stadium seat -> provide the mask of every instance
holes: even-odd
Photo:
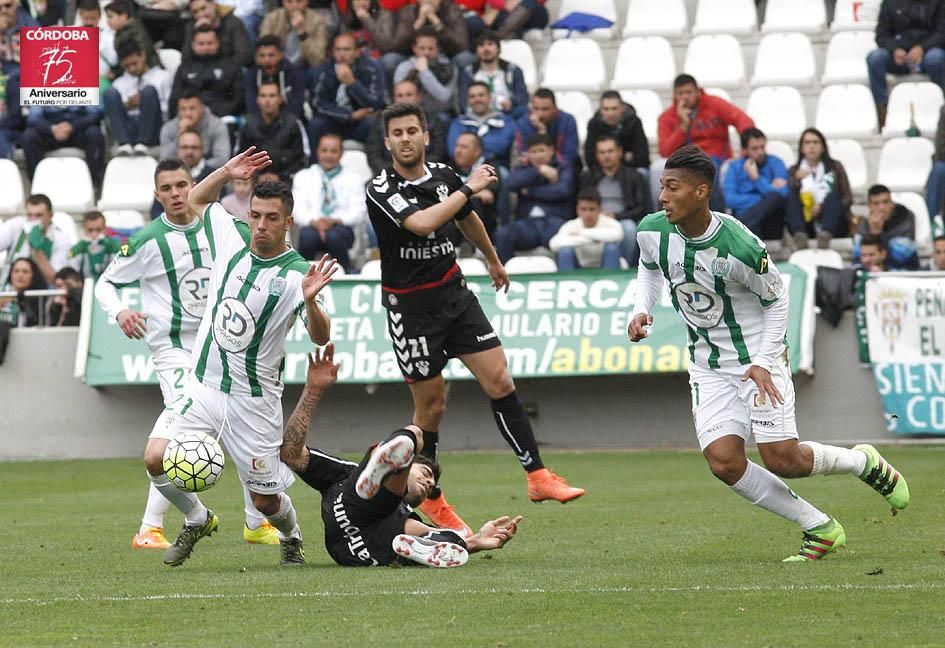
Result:
[[[3,190],[0,194],[0,216],[10,216],[24,213],[24,198],[23,181],[18,166],[13,160],[5,159],[0,159],[0,186]]]
[[[349,150],[343,152],[340,162],[342,167],[355,173],[364,183],[368,182],[374,175],[368,162],[366,154],[362,151]]]
[[[568,90],[599,91],[605,82],[605,67],[600,46],[597,42],[588,38],[575,38],[555,40],[547,50],[542,68],[543,72],[542,85],[552,90]]]
[[[868,31],[873,34],[877,24],[879,1],[874,2],[875,6],[871,7],[869,2],[863,2],[859,0],[837,0],[833,20],[830,26],[832,31],[836,32],[845,31]]]
[[[505,263],[505,268],[509,274],[548,273],[553,273],[557,272],[557,263],[551,258],[546,256],[537,255],[533,256],[514,256]]]
[[[663,112],[662,102],[657,92],[650,90],[621,90],[620,94],[623,100],[633,106],[643,125],[644,132],[651,143],[656,141],[658,128],[657,129],[659,115]]]
[[[557,107],[566,112],[571,114],[575,119],[579,138],[579,143],[583,144],[586,138],[587,128],[589,120],[593,117],[596,110],[591,101],[587,93],[574,91],[560,91],[555,93]]]
[[[797,155],[796,144],[791,144],[781,140],[768,139],[766,143],[766,154],[777,157],[788,167],[792,166],[797,160]]]
[[[796,140],[809,123],[805,114],[803,99],[800,93],[796,88],[788,86],[770,86],[756,88],[752,91],[749,97],[746,111],[758,127],[770,138],[779,139]]]
[[[715,96],[721,98],[730,103],[733,103],[731,96],[728,90],[722,88],[716,87],[703,87],[702,88],[707,94]]]
[[[869,88],[864,85],[832,85],[824,88],[818,101],[815,125],[827,138],[864,138],[876,134],[878,125],[876,111]]]
[[[135,210],[144,212],[150,209],[154,199],[153,173],[158,163],[149,156],[135,156],[133,157],[115,157],[108,163],[104,178],[101,197],[98,203],[99,210]]]
[[[372,259],[365,262],[360,271],[361,278],[366,279],[381,279],[381,263],[380,259]]]
[[[828,140],[828,149],[831,157],[842,164],[847,175],[852,190],[854,194],[866,192],[868,185],[868,176],[866,159],[864,149],[858,141],[851,139]]]
[[[686,33],[688,21],[684,0],[630,0],[623,32],[623,37],[634,36],[652,36],[681,37]]]
[[[668,40],[659,36],[648,37],[629,37],[622,42],[617,53],[614,76],[610,87],[616,89],[639,88],[670,88],[676,75],[676,66],[673,50]]]
[[[52,224],[61,229],[66,236],[69,242],[70,246],[78,242],[79,237],[75,220],[70,214],[63,211],[54,211]]]
[[[810,86],[814,80],[816,68],[813,46],[808,36],[800,33],[773,33],[763,36],[758,46],[755,61],[754,72],[751,82],[753,86],[770,85]]]
[[[526,41],[519,39],[510,39],[501,42],[501,47],[500,58],[516,64],[523,71],[523,75],[526,85],[530,92],[534,91],[538,86],[538,81],[537,68],[533,48]]]
[[[887,186],[893,191],[912,192],[923,192],[925,187],[932,164],[932,156],[934,152],[934,145],[928,140],[924,138],[903,138],[891,138],[883,146],[880,153],[879,164],[876,181]]]
[[[32,183],[31,193],[43,193],[49,197],[55,209],[77,214],[90,210],[94,204],[94,192],[91,177],[84,159],[68,157],[46,157],[37,164]]]
[[[874,32],[851,31],[834,34],[831,39],[826,51],[824,70],[821,80],[822,84],[849,83],[868,83],[868,72],[865,59],[868,53],[876,48]]]
[[[146,222],[143,215],[140,211],[132,210],[108,210],[103,212],[107,227],[112,229],[132,232],[145,226]]]
[[[488,270],[486,264],[480,259],[473,257],[464,257],[457,260],[459,266],[465,276],[488,276]]]
[[[936,133],[941,109],[945,101],[942,91],[937,84],[930,82],[907,82],[894,85],[889,96],[886,121],[882,131],[883,137],[892,137],[903,136],[910,127],[911,119],[911,111],[914,111],[915,123],[921,134],[931,138]]]
[[[824,0],[768,0],[761,29],[763,33],[782,32],[792,32],[815,33],[819,32],[826,27],[826,15]]]
[[[917,192],[895,192],[890,195],[894,203],[901,204],[913,212],[915,219],[915,238],[920,256],[928,256],[932,254],[931,222],[925,198]]]
[[[181,63],[182,53],[176,49],[164,48],[158,50],[157,53],[162,66],[164,68],[173,76]]]
[[[717,35],[700,35],[691,39],[687,49],[683,68],[685,73],[693,75],[702,86],[717,86],[725,88],[734,88],[743,85],[745,80],[745,69],[743,53],[738,40],[732,34],[721,34]]]
[[[692,34],[723,34],[740,35],[749,34],[755,31],[757,23],[757,12],[755,2],[751,0],[699,0],[692,29]]]
[[[602,41],[610,40],[616,36],[617,13],[614,0],[561,0],[559,7],[558,19],[577,12],[597,16],[612,21],[613,25],[607,28],[592,29],[580,35]],[[553,29],[552,38],[556,39],[567,38],[573,33],[565,29]]]
[[[840,253],[832,249],[801,249],[792,253],[788,261],[790,263],[801,267],[806,270],[812,268],[815,272],[817,267],[826,267],[838,269],[842,269],[845,265],[842,257]]]

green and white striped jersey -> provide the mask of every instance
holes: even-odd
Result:
[[[637,233],[640,255],[641,272],[659,270],[668,283],[672,304],[687,325],[691,363],[705,368],[742,373],[746,365],[756,364],[763,344],[764,310],[781,299],[786,306],[788,295],[777,268],[769,260],[764,244],[739,221],[723,213],[712,212],[710,224],[704,235],[690,240],[666,219],[665,211],[648,215],[640,222]],[[782,343],[776,354],[785,351]]]
[[[178,362],[167,366],[161,352],[174,349],[192,350],[200,321],[206,307],[210,278],[210,267],[213,262],[213,251],[202,221],[197,219],[187,226],[174,225],[162,214],[123,245],[96,284],[95,295],[102,308],[113,317],[128,306],[119,299],[117,289],[137,282],[140,288],[140,310],[147,315],[146,340],[158,371],[178,366]]]
[[[216,259],[210,276],[210,302],[200,325],[193,353],[195,365],[194,375],[204,384],[226,393],[256,396],[281,395],[283,387],[280,377],[285,355],[285,340],[297,316],[305,317],[302,281],[311,265],[291,248],[274,258],[262,259],[251,252],[249,226],[228,213],[219,203],[213,203],[205,210],[203,221]]]

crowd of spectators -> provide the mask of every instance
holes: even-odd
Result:
[[[521,68],[502,57],[502,41],[549,23],[543,0],[121,0],[76,0],[76,24],[100,27],[101,108],[35,108],[24,114],[19,105],[17,29],[47,20],[63,20],[62,12],[39,18],[21,5],[0,0],[0,61],[7,85],[6,106],[0,113],[0,156],[12,159],[20,148],[30,177],[47,151],[67,146],[83,148],[94,185],[100,189],[108,156],[180,156],[198,181],[226,162],[231,153],[253,145],[267,149],[274,162],[267,175],[294,187],[299,253],[312,260],[327,251],[349,272],[356,272],[361,261],[349,253],[361,231],[373,243],[364,203],[363,178],[342,162],[346,141],[359,142],[374,173],[391,163],[379,114],[390,102],[411,101],[424,106],[429,126],[428,162],[449,162],[463,178],[484,162],[497,167],[499,181],[474,200],[501,259],[546,247],[562,269],[636,267],[636,224],[657,208],[662,161],[683,144],[696,143],[708,153],[720,170],[711,201],[713,209],[727,211],[764,239],[784,239],[788,249],[828,246],[833,238],[855,237],[854,259],[865,267],[916,269],[915,216],[879,184],[868,189],[867,215],[858,219],[844,166],[831,156],[824,135],[812,127],[802,133],[794,166],[766,152],[767,139],[750,115],[732,103],[701,88],[697,79],[684,73],[672,83],[672,104],[658,117],[656,160],[635,108],[612,89],[601,94],[581,147],[575,117],[558,107],[555,92],[542,87],[529,94]],[[8,252],[0,287],[17,293],[39,281],[45,286],[68,280],[57,274],[70,267],[81,276],[96,276],[116,249],[96,211],[85,215],[82,242],[64,250],[61,233],[51,224],[52,204],[41,194],[27,201],[27,216],[0,223],[0,249]],[[868,57],[872,89],[881,121],[885,115],[886,73],[925,72],[940,85],[945,81],[945,0],[884,0],[880,11],[875,50]],[[940,214],[945,196],[945,108],[927,194],[930,214]],[[245,218],[252,184],[234,181],[223,201],[231,212]],[[945,270],[945,230],[935,225],[933,266]],[[32,316],[4,298],[0,320],[30,322]],[[172,71],[161,64],[162,50],[179,50],[181,63]],[[55,321],[70,321],[71,307],[61,302]],[[731,150],[729,127],[740,132],[740,151]],[[161,215],[156,201],[149,216]]]

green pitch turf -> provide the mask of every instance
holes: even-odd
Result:
[[[852,476],[823,477],[790,482],[797,492],[839,519],[847,530],[848,548],[820,563],[783,565],[780,560],[799,549],[801,534],[792,525],[747,504],[710,476],[698,452],[659,452],[549,454],[546,461],[589,494],[569,505],[528,503],[522,473],[509,453],[444,455],[446,494],[470,523],[503,514],[524,514],[519,536],[502,551],[473,555],[467,567],[451,570],[335,567],[322,548],[318,495],[299,482],[290,491],[300,515],[309,565],[292,571],[278,568],[278,547],[246,546],[241,539],[242,501],[232,468],[204,500],[221,515],[220,533],[199,543],[192,558],[177,570],[163,566],[160,552],[132,551],[130,541],[141,514],[147,487],[141,463],[128,460],[0,464],[0,620],[0,645],[172,646],[405,646],[644,646],[945,645],[945,447],[889,448],[885,454],[909,479],[912,506],[893,519],[884,500]],[[169,513],[168,535],[175,538],[181,516]]]

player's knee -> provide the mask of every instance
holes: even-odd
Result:
[[[436,421],[437,423],[443,418],[446,408],[446,396],[445,392],[437,392],[439,393],[429,395],[419,404],[421,408],[421,418],[425,421]],[[438,425],[428,425],[435,429]]]
[[[503,398],[511,393],[516,389],[511,374],[508,370],[507,366],[501,365],[494,370],[490,375],[484,377],[482,383],[482,387],[490,399],[495,400]]]
[[[166,440],[162,443],[158,442],[160,440],[151,440],[146,447],[144,455],[144,461],[147,470],[151,475],[156,476],[160,475],[164,473],[163,462],[164,451],[167,445]]]
[[[277,514],[280,507],[278,495],[265,495],[257,493],[251,491],[250,494],[255,508],[261,513],[266,516],[271,516]]]
[[[730,486],[735,484],[742,476],[747,468],[745,459],[713,459],[709,458],[709,469],[715,477],[724,483]]]
[[[805,466],[799,453],[796,452],[797,456],[786,454],[781,454],[763,457],[765,467],[771,472],[779,477],[790,478],[806,476],[810,473],[810,466]]]

